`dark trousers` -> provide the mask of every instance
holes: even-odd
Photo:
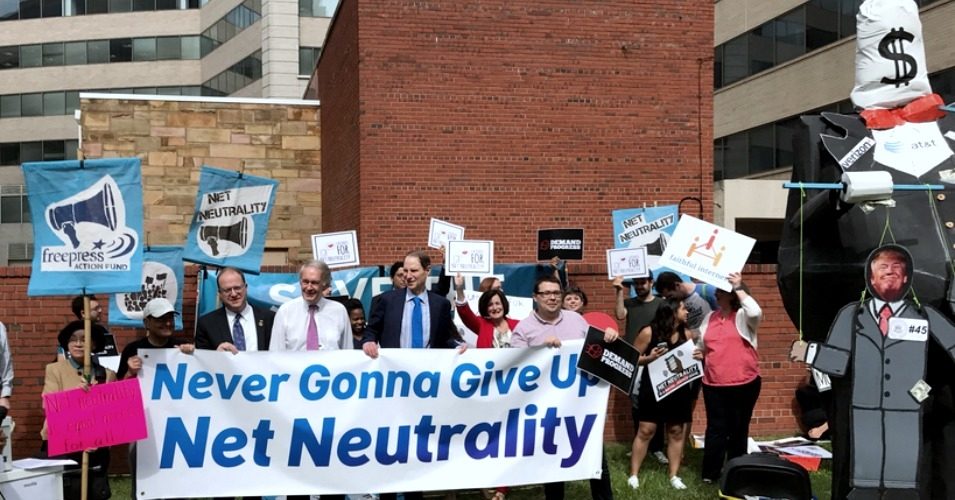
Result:
[[[600,478],[590,480],[591,495],[593,500],[613,500],[613,494],[608,465],[605,454],[602,456],[602,468]],[[564,482],[544,483],[544,495],[546,500],[564,500]]]
[[[761,379],[758,377],[751,382],[738,386],[711,386],[703,384],[703,392],[706,410],[707,424],[702,471],[702,478],[715,482],[719,480],[724,461],[745,454],[751,417],[760,392]]]

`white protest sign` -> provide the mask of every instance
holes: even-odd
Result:
[[[357,238],[356,231],[351,231],[317,234],[312,236],[313,255],[315,259],[323,261],[332,269],[351,266],[356,266],[360,264],[357,242]]]
[[[726,278],[731,273],[741,271],[755,243],[755,239],[685,214],[681,218],[671,239],[660,260],[660,265],[688,275],[729,292],[732,288]]]
[[[448,241],[445,260],[446,275],[453,276],[458,273],[465,274],[493,274],[494,262],[494,242],[477,240]]]
[[[299,352],[244,352],[237,355],[204,350],[188,356],[173,349],[140,350],[144,361],[140,377],[149,437],[137,443],[137,498],[217,497],[468,489],[574,480],[599,477],[609,385],[575,369],[583,340],[564,342],[562,348],[471,349],[462,354],[450,349],[383,349],[375,361],[356,350]]]
[[[461,226],[437,219],[432,218],[430,222],[428,241],[428,247],[439,249],[443,247],[447,248],[449,241],[463,240],[465,228]]]
[[[509,296],[507,298],[509,311],[506,317],[520,321],[529,316],[533,311],[533,299],[529,297]],[[467,328],[462,321],[461,314],[455,314],[453,320],[466,343],[471,347],[475,347],[477,343],[477,333]],[[476,290],[466,290],[464,293],[465,299],[472,311],[476,316],[480,316],[479,309],[479,299],[483,293]]]
[[[692,358],[694,347],[693,342],[687,341],[668,352],[656,360],[646,365],[649,371],[650,383],[657,401],[673,393],[678,389],[703,376],[703,370],[702,363]]]
[[[647,277],[649,274],[649,269],[647,265],[647,254],[646,247],[638,247],[634,248],[607,249],[607,264],[608,278],[611,280],[618,276],[625,278],[634,278]]]

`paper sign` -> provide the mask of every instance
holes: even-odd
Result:
[[[540,229],[538,232],[538,253],[537,260],[542,261],[549,260],[554,257],[557,257],[564,260],[582,260],[583,256],[583,229]]]
[[[492,241],[468,240],[450,240],[448,244],[446,256],[447,269],[446,274],[452,276],[458,273],[467,274],[493,274],[494,246]]]
[[[928,340],[928,321],[923,319],[917,319],[898,317],[889,317],[887,338],[894,340],[903,340],[925,342]]]
[[[312,236],[313,255],[315,259],[323,261],[332,269],[359,265],[359,257],[356,230],[340,232],[317,234]]]
[[[604,332],[592,326],[588,331],[586,339],[578,359],[578,368],[608,382],[626,394],[630,393],[636,371],[639,354],[635,348],[625,341],[603,342]]]
[[[463,240],[465,228],[461,226],[456,225],[438,219],[432,218],[430,224],[428,242],[428,247],[439,249],[443,247],[447,248],[449,241]]]
[[[75,389],[42,395],[48,427],[49,456],[55,456],[87,449],[127,443],[142,439],[147,436],[144,410],[138,378],[121,381],[94,385],[87,391]]]
[[[754,239],[688,215],[682,215],[674,234],[660,260],[661,265],[686,274],[726,291],[731,291],[732,287],[726,278],[731,273],[741,271],[755,243]]]
[[[635,248],[607,249],[607,264],[608,278],[612,280],[616,277],[620,276],[626,279],[631,278],[640,278],[649,276],[649,270],[647,264],[647,256],[646,247],[639,247]]]
[[[646,365],[649,372],[651,386],[657,401],[671,394],[680,388],[703,376],[701,363],[692,357],[694,346],[693,342],[687,341],[668,352],[656,360]]]

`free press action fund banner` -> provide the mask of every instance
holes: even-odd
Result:
[[[80,161],[36,162],[24,163],[22,167],[26,185],[33,224],[35,252],[28,290],[28,296],[39,296],[108,293],[139,290],[143,259],[142,244],[143,211],[140,160],[135,158],[118,158]]]
[[[600,477],[604,424],[609,385],[583,374],[576,367],[582,341],[572,341],[559,348],[475,349],[459,354],[454,350],[384,349],[376,361],[357,351],[219,353],[198,351],[190,357],[175,350],[146,350],[140,377],[149,437],[137,444],[139,498],[320,494],[435,490],[530,484]]]

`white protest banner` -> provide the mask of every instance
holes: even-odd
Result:
[[[349,231],[317,234],[312,236],[313,257],[326,263],[332,269],[351,266],[356,266],[360,264],[357,242],[356,230]]]
[[[453,276],[458,273],[467,274],[493,274],[494,264],[494,242],[477,240],[448,241],[446,256],[446,275]]]
[[[692,358],[694,347],[693,342],[687,341],[668,352],[656,360],[646,365],[649,371],[650,383],[657,401],[671,394],[678,389],[703,376],[702,363]]]
[[[625,278],[636,278],[647,277],[649,274],[649,269],[647,265],[647,256],[646,247],[635,247],[637,248],[607,249],[607,263],[608,277],[612,280],[618,276]]]
[[[531,484],[599,477],[609,385],[582,373],[575,367],[583,341],[571,341],[558,348],[473,349],[459,355],[456,350],[420,349],[383,349],[376,361],[355,350],[340,351],[219,353],[201,350],[190,356],[171,349],[143,350],[144,365],[140,374],[149,437],[137,444],[137,498],[245,496],[441,490]]]
[[[463,240],[465,228],[461,226],[437,219],[432,218],[430,222],[428,241],[428,247],[439,249],[442,247],[448,247],[448,241]]]
[[[755,239],[685,214],[682,215],[674,233],[660,260],[661,265],[686,274],[726,291],[731,291],[731,286],[726,278],[731,273],[741,271],[755,243]]]

